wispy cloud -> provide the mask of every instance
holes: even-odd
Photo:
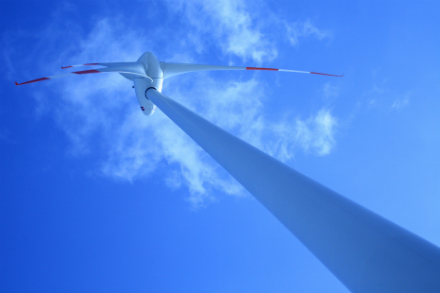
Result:
[[[253,5],[253,2],[238,0],[211,0],[179,1],[174,0],[169,1],[171,10],[185,16],[193,31],[188,32],[188,40],[192,42],[198,53],[203,53],[204,47],[217,46],[227,55],[231,57],[238,57],[245,61],[250,60],[259,63],[271,61],[277,57],[278,51],[273,37],[281,35],[289,40],[291,45],[298,46],[303,39],[310,38],[321,40],[332,38],[330,31],[317,28],[311,20],[291,22],[281,19],[277,16],[264,13],[264,18],[251,12],[248,6]],[[217,42],[211,42],[214,36]]]
[[[266,94],[261,82],[255,78],[240,82],[234,81],[216,81],[206,76],[195,85],[196,91],[191,94],[200,97],[198,112],[217,125],[228,130],[246,141],[283,161],[290,161],[299,150],[318,155],[328,155],[335,144],[334,136],[337,128],[337,119],[332,114],[330,109],[324,107],[306,119],[287,115],[280,121],[272,121],[267,119],[265,113]],[[181,94],[176,92],[172,96],[178,96]]]
[[[324,98],[326,99],[330,99],[338,96],[339,95],[338,91],[339,91],[338,87],[334,85],[330,82],[326,82],[325,84],[324,82],[323,90],[322,90]]]
[[[153,176],[162,163],[166,163],[165,181],[170,188],[179,188],[183,185],[189,189],[189,200],[195,206],[200,206],[213,199],[211,189],[216,189],[228,194],[242,194],[241,188],[229,177],[220,175],[216,166],[200,147],[199,147],[169,119],[159,111],[148,120],[137,108],[126,117],[123,125],[115,130],[114,135],[106,149],[107,157],[101,164],[103,174],[117,179],[130,181]]]
[[[284,25],[287,32],[287,37],[292,46],[296,46],[300,43],[300,39],[311,37],[320,40],[332,37],[331,36],[330,32],[325,30],[319,29],[309,20],[302,22],[296,22],[292,23],[284,22]]]
[[[367,108],[374,109],[390,109],[399,110],[406,107],[410,104],[410,98],[413,92],[409,91],[402,93],[394,89],[392,85],[389,84],[389,80],[386,78],[378,81],[374,80],[372,86],[362,94],[360,102],[367,106]]]
[[[230,56],[238,56],[244,61],[251,60],[258,63],[273,60],[277,55],[277,51],[273,43],[270,42],[267,36],[258,25],[247,9],[247,2],[238,0],[204,0],[200,1],[170,1],[172,9],[185,16],[194,31],[189,34],[191,40],[197,45],[196,47],[199,53],[203,51],[201,43],[204,43],[209,46],[214,36],[215,40],[214,45],[219,46],[224,53]]]
[[[337,122],[336,118],[331,113],[328,109],[321,109],[317,114],[304,121],[298,119],[296,122],[296,138],[298,142],[304,150],[312,152],[322,156],[330,153],[335,144],[334,135],[336,130]]]
[[[57,80],[38,94],[37,102],[52,109],[43,113],[54,113],[57,124],[64,131],[71,141],[70,153],[79,156],[90,154],[97,154],[99,168],[94,172],[103,176],[130,182],[145,178],[152,178],[159,171],[166,167],[164,182],[171,188],[187,188],[189,195],[188,200],[195,206],[201,206],[215,199],[213,191],[218,190],[225,194],[236,195],[245,194],[242,188],[197,145],[159,110],[152,117],[145,117],[139,110],[131,82],[116,74],[102,74]],[[244,80],[229,79],[215,80],[208,74],[199,74],[199,78],[178,78],[167,81],[165,89],[166,94],[194,110],[214,123],[283,161],[292,160],[298,151],[320,155],[329,154],[334,146],[337,121],[328,108],[322,108],[305,119],[285,115],[283,120],[273,121],[266,118],[264,105],[267,87],[256,75]],[[275,44],[271,44],[253,20],[244,2],[224,1],[200,1],[200,2],[181,3],[172,9],[184,11],[183,19],[190,20],[193,14],[203,11],[202,16],[190,23],[186,30],[190,37],[188,42],[173,43],[172,60],[183,62],[193,61],[195,55],[183,53],[193,49],[196,42],[196,51],[205,52],[208,47],[216,45],[225,56],[234,56],[259,62],[276,58]],[[121,21],[115,23],[102,17],[87,34],[73,34],[69,40],[71,44],[56,54],[61,59],[53,61],[52,67],[59,66],[62,59],[75,63],[102,61],[122,61],[135,60],[146,50],[154,50],[155,44],[166,39],[178,39],[179,34],[150,35]],[[47,37],[60,36],[56,22],[40,38],[42,43]],[[57,95],[56,102],[48,103],[44,96]],[[303,34],[316,34],[310,24]],[[334,94],[329,86],[327,92]],[[41,51],[44,46],[37,46]]]
[[[398,110],[403,108],[407,106],[408,106],[410,99],[410,94],[408,93],[400,97],[395,98],[391,107]]]

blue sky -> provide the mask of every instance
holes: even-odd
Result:
[[[163,92],[218,125],[325,185],[440,246],[440,183],[438,179],[440,134],[440,64],[439,5],[437,1],[415,2],[371,1],[253,2],[220,0],[214,1],[135,1],[129,4],[117,1],[30,1],[2,2],[0,12],[2,78],[0,92],[1,292],[348,292],[345,288],[269,213],[158,110],[151,118],[141,115],[131,82],[116,74],[93,75],[54,80],[17,87],[13,83],[59,73],[61,66],[91,62],[134,61],[145,51],[151,51],[162,61],[244,66],[259,66],[345,74],[344,78],[269,72],[215,72],[188,74],[166,80]]]

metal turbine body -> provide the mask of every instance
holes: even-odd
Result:
[[[157,106],[207,152],[253,195],[288,229],[352,292],[440,292],[440,248],[316,182],[216,126],[173,100],[161,94],[163,79],[183,73],[204,70],[265,70],[294,72],[335,76],[330,74],[268,68],[219,66],[160,62],[152,53],[148,52],[141,56],[137,62],[121,63],[93,63],[84,65],[102,65],[108,67],[103,69],[75,72],[60,76],[105,72],[118,72],[134,82],[135,91],[143,112],[147,115],[151,115]],[[49,79],[55,77],[45,77],[20,84],[24,84]]]
[[[63,69],[84,66],[103,66],[107,67],[89,70],[75,71],[70,73],[51,76],[36,79],[20,83],[15,82],[16,85],[22,85],[46,80],[56,78],[77,75],[111,72],[115,72],[119,73],[126,78],[133,81],[136,94],[143,113],[148,116],[153,114],[156,108],[154,104],[146,98],[146,90],[150,87],[156,88],[161,93],[163,84],[163,80],[170,77],[185,73],[198,71],[219,70],[257,70],[290,72],[342,77],[342,75],[338,75],[315,72],[292,70],[270,68],[250,67],[224,66],[196,64],[176,63],[165,62],[159,61],[153,53],[146,52],[135,62],[85,63],[87,64],[72,65],[61,67]]]

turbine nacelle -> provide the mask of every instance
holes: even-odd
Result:
[[[133,80],[136,95],[142,111],[145,115],[149,116],[153,114],[156,108],[156,106],[147,98],[146,92],[148,88],[154,88],[160,92],[162,91],[163,81],[163,67],[161,63],[154,54],[150,52],[146,52],[139,58],[137,62],[143,65],[145,72],[149,79],[134,75],[126,76],[129,74],[122,74],[126,77]]]

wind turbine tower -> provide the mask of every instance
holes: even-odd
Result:
[[[206,70],[259,70],[282,71],[335,76],[331,74],[269,68],[219,66],[160,62],[152,53],[146,52],[135,62],[107,63],[96,63],[68,66],[63,68],[87,65],[102,65],[106,68],[80,71],[28,81],[17,85],[30,83],[63,76],[107,72],[118,72],[134,82],[134,88],[142,110],[147,115],[151,115],[157,107],[161,110],[209,154],[255,197],[291,232],[352,292],[362,293],[367,292],[440,292],[440,249],[431,243],[320,184],[216,126],[168,97],[161,94],[163,79],[187,72]]]

